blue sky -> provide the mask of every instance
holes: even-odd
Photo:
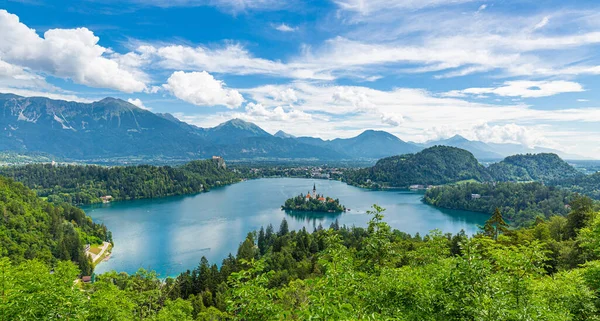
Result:
[[[460,134],[468,138],[488,142],[505,142],[556,148],[572,153],[600,159],[600,112],[598,87],[600,71],[600,5],[595,1],[567,1],[385,0],[280,1],[274,0],[193,0],[63,1],[22,0],[0,2],[0,88],[0,92],[91,102],[111,95],[157,112],[168,112],[185,121],[206,127],[237,117],[254,122],[272,133],[280,129],[293,134],[326,138],[354,136],[366,129],[386,130],[405,140],[421,142]]]

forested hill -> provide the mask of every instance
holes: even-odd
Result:
[[[226,169],[223,163],[211,159],[190,162],[180,167],[142,165],[106,167],[90,165],[67,165],[33,164],[15,167],[6,167],[0,168],[0,174],[14,179],[36,191],[39,196],[48,198],[51,202],[66,202],[74,204],[89,204],[101,202],[101,196],[111,195],[114,200],[124,200],[146,198],[154,198],[203,192],[212,187],[233,183],[239,180],[234,172]]]
[[[450,183],[465,180],[487,181],[491,178],[484,167],[480,164],[470,152],[459,148],[444,146],[433,146],[415,154],[408,154],[384,158],[378,161],[374,167],[348,171],[344,174],[346,181],[351,184],[375,187],[381,186],[408,187],[413,184],[434,185]]]
[[[588,175],[583,175],[569,178],[561,180],[557,180],[549,182],[548,184],[572,191],[577,193],[584,194],[593,198],[600,201],[600,172],[596,172],[596,173]]]
[[[570,210],[567,205],[577,196],[572,192],[550,186],[546,186],[538,182],[530,183],[500,182],[502,183],[473,183],[457,184],[441,186],[427,190],[423,198],[424,203],[444,208],[482,212],[491,215],[497,207],[511,222],[511,227],[527,226],[534,222],[537,217],[548,219],[553,215],[566,216]]]
[[[32,259],[37,259],[53,265],[57,260],[71,260],[78,264],[83,274],[88,275],[93,267],[84,252],[84,244],[100,243],[104,241],[111,241],[111,236],[104,225],[96,224],[80,209],[67,204],[56,205],[44,201],[38,198],[35,193],[21,184],[4,177],[0,176],[0,212],[2,216],[0,220],[0,256],[9,258],[16,263]]]
[[[559,157],[558,155],[550,153],[542,153],[538,154],[534,154],[516,155],[507,157],[501,162],[490,165],[488,169],[489,173],[495,181],[546,181],[563,179],[582,176],[584,175]]]

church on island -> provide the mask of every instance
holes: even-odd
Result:
[[[312,193],[313,191],[312,195],[309,190],[308,194],[305,196],[306,201],[313,199],[315,199],[319,201],[324,203],[327,202],[334,202],[334,200],[330,198],[328,200],[324,197],[322,195],[318,195],[316,191],[316,184],[313,184],[313,188]]]
[[[340,205],[339,200],[317,194],[316,185],[317,184],[313,184],[313,188],[312,193],[308,191],[307,195],[299,194],[301,195],[288,199],[282,207],[283,210],[305,211],[320,212],[343,212],[347,209],[342,205]]]

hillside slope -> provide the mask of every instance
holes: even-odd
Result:
[[[434,146],[417,153],[390,157],[381,159],[374,167],[347,172],[347,179],[349,183],[360,185],[368,185],[369,180],[383,186],[406,187],[414,184],[435,185],[473,179],[481,182],[491,179],[486,170],[475,158],[472,154],[465,150],[453,147],[443,146]]]
[[[563,160],[557,154],[545,153],[539,154],[530,154],[509,156],[502,161],[489,166],[488,170],[493,179],[497,181],[546,181],[563,179],[582,176],[584,175],[578,171]]]
[[[93,223],[91,219],[80,209],[66,204],[54,205],[42,200],[32,191],[21,184],[4,177],[0,176],[0,212],[4,216],[0,223],[0,256],[9,258],[16,263],[31,259],[38,259],[49,263],[53,263],[58,260],[70,260],[77,263],[84,274],[90,274],[92,267],[83,251],[85,243],[100,243],[104,241],[110,241],[110,235],[105,226]]]

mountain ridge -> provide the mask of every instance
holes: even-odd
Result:
[[[495,147],[490,144],[470,140],[458,135],[444,140],[432,141],[422,144],[407,142],[386,131],[368,129],[353,137],[327,140],[313,137],[297,137],[281,130],[272,135],[257,125],[240,119],[232,119],[211,128],[202,128],[185,122],[168,113],[154,113],[117,98],[109,97],[90,103],[73,102],[39,97],[23,97],[11,94],[0,94],[0,151],[20,152],[24,153],[41,152],[62,159],[88,161],[113,158],[126,159],[174,159],[188,160],[220,155],[233,159],[278,159],[282,160],[301,159],[324,160],[375,160],[390,156],[416,153],[428,147],[439,145],[458,147],[472,152],[478,160],[499,159],[506,157],[506,150],[517,149],[517,145],[499,144]]]

